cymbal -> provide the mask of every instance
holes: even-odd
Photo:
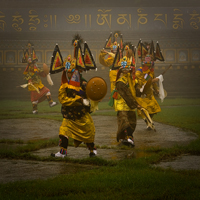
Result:
[[[107,85],[104,79],[100,77],[94,77],[90,79],[87,83],[86,89],[86,93],[88,98],[94,101],[98,101],[102,100],[105,96],[107,92]]]

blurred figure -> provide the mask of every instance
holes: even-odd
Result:
[[[162,111],[154,95],[158,95],[159,93],[159,89],[157,83],[159,80],[159,78],[156,78],[154,74],[154,61],[158,60],[163,61],[164,61],[164,59],[160,50],[158,43],[157,42],[156,51],[154,50],[154,46],[153,41],[150,43],[146,42],[144,43],[140,40],[138,44],[138,57],[141,58],[141,65],[136,71],[136,88],[137,96],[142,98],[141,104],[140,105],[144,107],[148,112],[151,118],[152,119],[154,115],[155,114]],[[142,117],[146,123],[147,125],[147,130],[151,130],[152,129],[148,124],[146,119],[143,113],[139,110],[138,111],[138,115]]]
[[[106,43],[103,50],[101,50],[99,57],[99,62],[104,66],[110,68],[110,72],[109,73],[111,92],[114,90],[115,86],[115,84],[117,73],[118,70],[111,70],[114,60],[118,45],[120,46],[120,52],[122,52],[123,46],[123,41],[122,34],[120,32],[116,31],[113,35],[112,32],[109,37],[106,41]],[[104,50],[106,49],[110,50],[108,51]],[[120,58],[122,56],[121,54]]]
[[[53,83],[50,77],[47,65],[44,62],[43,67],[43,69],[38,68],[36,63],[38,59],[35,53],[33,45],[30,43],[28,43],[26,51],[24,51],[24,56],[22,62],[24,63],[28,63],[28,64],[24,72],[22,73],[25,75],[24,79],[25,79],[27,83],[26,82],[25,86],[28,86],[28,90],[30,91],[31,95],[32,109],[33,107],[32,112],[33,114],[37,114],[38,113],[38,109],[37,107],[38,103],[43,102],[41,101],[47,100],[49,104],[50,108],[58,104],[52,100],[50,90],[42,84],[41,77],[47,77],[47,79],[50,85],[53,85]]]

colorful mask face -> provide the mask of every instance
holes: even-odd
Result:
[[[125,47],[126,52],[127,51],[129,50],[129,46],[127,44]]]
[[[131,61],[129,59],[129,57],[128,59],[125,55],[121,60],[120,58],[120,61],[118,65],[122,66],[119,68],[122,69],[128,69],[129,70],[132,66],[131,65]]]
[[[112,44],[114,45],[111,45],[111,48],[112,52],[116,52],[117,51],[118,43],[116,41]]]
[[[143,62],[142,63],[142,68],[143,72],[145,72],[149,70],[153,71],[151,70],[155,69],[153,68],[154,66],[154,62],[151,57],[150,55],[146,55],[146,57],[145,57]]]
[[[65,65],[65,70],[68,72],[74,72],[76,67],[76,59],[72,59],[71,55],[68,55],[67,58],[66,57],[64,64],[65,62],[64,67]]]
[[[73,47],[77,47],[78,43],[78,42],[79,41],[75,40],[73,45],[75,46]]]
[[[113,45],[112,48],[113,51],[116,51],[117,50],[117,46],[115,45]]]

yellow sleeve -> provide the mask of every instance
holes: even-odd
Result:
[[[77,100],[82,99],[80,96],[76,95],[75,98],[71,98],[67,96],[66,87],[63,86],[65,85],[62,85],[59,90],[59,93],[58,98],[61,104],[65,106],[79,106],[83,104],[81,102],[77,102]]]
[[[90,100],[91,107],[90,108],[90,112],[96,112],[94,111],[99,110],[98,105],[99,102]]]
[[[144,84],[145,82],[145,80],[142,72],[138,71],[137,70],[135,74],[136,76],[136,82],[140,89]]]
[[[109,72],[109,76],[110,80],[111,81],[115,82],[116,80],[118,70],[112,70]]]
[[[101,64],[106,67],[111,67],[113,63],[114,59],[113,57],[108,57],[106,60],[105,56],[108,54],[106,53],[101,52],[99,55],[99,60],[100,64]]]

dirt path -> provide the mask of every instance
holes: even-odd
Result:
[[[58,137],[59,128],[61,124],[61,122],[53,120],[37,119],[6,119],[4,120],[0,120],[0,128],[1,126],[0,135],[0,139],[12,139],[16,140],[19,139],[24,141],[42,139],[50,138],[54,137]],[[143,120],[138,120],[134,136],[135,143],[137,148],[143,148],[151,146],[170,147],[174,146],[176,144],[184,145],[197,138],[197,136],[195,133],[182,131],[178,128],[171,126],[162,124],[155,122],[156,132],[146,130],[146,126]],[[98,145],[116,146],[118,144],[116,140],[117,124],[117,118],[114,116],[92,116],[95,126],[96,131],[95,140],[95,144]]]
[[[141,149],[152,146],[153,147],[171,147],[177,144],[180,145],[185,145],[198,137],[195,133],[183,131],[175,127],[158,123],[155,122],[157,132],[151,131],[147,131],[143,120],[138,120],[137,126],[134,134],[135,148],[127,150],[113,149],[98,149],[98,156],[110,160],[110,159],[117,160],[123,159],[127,157],[141,157],[140,153],[136,154],[134,149],[136,148]],[[94,167],[85,165],[81,165],[65,163],[51,162],[28,161],[24,160],[16,160],[0,159],[1,169],[1,174],[0,183],[4,183],[17,180],[42,179],[56,176],[56,175],[64,173],[74,173],[79,170],[89,170]],[[58,138],[58,133],[61,122],[53,120],[35,119],[8,119],[6,120],[0,120],[0,139],[12,139],[17,140],[19,139],[24,141],[51,138]],[[117,118],[114,116],[92,116],[96,129],[95,144],[100,146],[104,145],[114,147],[118,144],[116,140],[117,124]],[[86,148],[80,147],[79,148],[69,147],[68,150],[68,157],[73,158],[87,158],[89,153]],[[58,146],[50,148],[41,149],[32,153],[36,155],[48,157],[51,153],[55,153],[59,150]],[[12,145],[1,145],[1,148],[12,148]],[[187,159],[184,158],[184,162],[187,163]],[[166,162],[162,165],[166,168]],[[194,160],[200,160],[199,157]],[[171,167],[168,162],[168,167]],[[186,164],[181,167],[187,166]],[[187,156],[188,159],[192,159]],[[180,157],[179,162],[180,164]]]

